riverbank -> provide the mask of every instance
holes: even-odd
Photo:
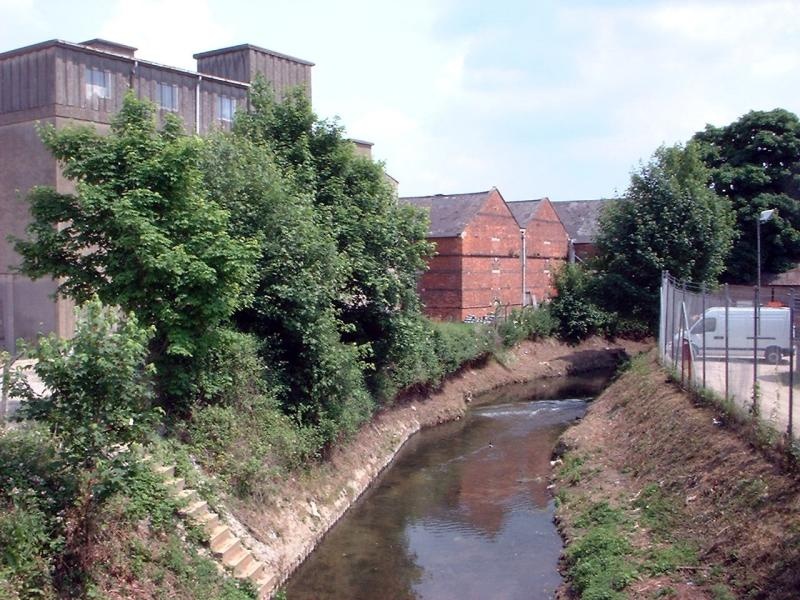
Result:
[[[726,428],[724,417],[711,407],[696,405],[690,396],[671,382],[651,353],[633,361],[630,369],[592,404],[586,417],[562,436],[563,461],[556,474],[557,520],[566,544],[563,563],[568,581],[559,594],[561,598],[591,597],[616,598],[745,598],[796,599],[800,593],[800,483],[796,475],[785,472],[779,463],[758,450],[733,429]]]
[[[620,361],[647,348],[645,344],[634,342],[613,343],[595,338],[572,347],[554,341],[524,342],[506,354],[501,363],[493,360],[480,367],[465,369],[447,380],[441,388],[433,393],[410,395],[393,407],[380,413],[348,442],[334,449],[329,459],[286,481],[268,498],[254,498],[244,501],[230,498],[228,506],[233,523],[242,534],[256,556],[264,562],[272,577],[271,588],[275,590],[316,546],[324,535],[380,474],[410,437],[421,429],[461,418],[469,404],[480,394],[505,385],[552,378],[555,385],[559,377],[602,369],[613,370]]]

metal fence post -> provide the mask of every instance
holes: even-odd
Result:
[[[662,342],[663,346],[663,360],[666,361],[668,350],[668,342],[669,338],[667,330],[667,325],[669,317],[669,274],[666,270],[662,275],[662,300],[663,302],[661,318],[663,322],[663,338]]]
[[[790,309],[789,366],[789,392],[788,423],[787,431],[788,439],[788,443],[792,445],[793,435],[793,416],[794,412],[793,407],[794,364],[795,346],[794,317],[795,309],[795,298],[793,287],[790,291],[789,305]]]
[[[753,330],[753,380],[752,403],[751,412],[754,416],[758,416],[759,412],[758,397],[758,383],[757,379],[758,371],[758,340],[759,320],[760,316],[759,312],[759,287],[754,285],[753,308],[753,315],[754,319]]]
[[[701,288],[702,298],[701,311],[701,318],[703,327],[702,340],[702,386],[704,390],[706,387],[706,342],[705,323],[706,301],[706,285],[703,281]]]
[[[727,400],[730,398],[729,393],[729,312],[730,304],[729,287],[727,283],[724,285],[725,303],[725,399]]]

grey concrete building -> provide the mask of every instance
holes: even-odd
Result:
[[[73,123],[93,124],[106,131],[114,114],[120,109],[124,95],[131,88],[139,98],[153,100],[162,115],[170,111],[181,116],[188,132],[202,135],[216,128],[229,129],[235,110],[246,109],[248,89],[257,73],[263,74],[280,98],[290,87],[304,86],[307,94],[311,95],[311,69],[313,63],[247,44],[196,54],[197,72],[190,71],[136,58],[136,48],[105,40],[96,39],[78,44],[55,39],[0,54],[0,345],[13,351],[16,338],[34,339],[37,334],[53,332],[68,337],[74,329],[73,308],[68,301],[53,298],[57,283],[51,280],[31,280],[13,272],[19,260],[7,236],[24,237],[29,218],[26,194],[35,185],[47,185],[62,193],[74,192],[73,184],[63,177],[55,160],[43,146],[36,132],[36,123],[48,123],[58,127]]]

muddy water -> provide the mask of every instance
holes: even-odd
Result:
[[[410,440],[391,467],[340,522],[290,580],[286,588],[288,600],[323,599],[375,599],[398,600],[415,598],[441,600],[551,598],[561,581],[556,566],[562,543],[552,522],[553,501],[547,488],[551,453],[558,436],[570,422],[585,413],[585,401],[576,399],[554,400],[569,391],[581,396],[592,395],[606,381],[605,377],[509,387],[475,400],[476,407],[461,421],[425,431]]]

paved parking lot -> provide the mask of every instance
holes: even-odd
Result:
[[[781,433],[786,432],[789,418],[790,383],[790,369],[788,359],[784,359],[777,364],[758,363],[757,378],[760,390],[759,408],[762,419],[771,423]],[[752,403],[753,377],[753,360],[733,359],[728,363],[728,393],[744,410],[749,410]],[[713,389],[721,395],[725,395],[725,360],[707,359],[705,363],[705,375],[706,387]],[[795,437],[800,437],[800,382],[800,374],[795,366],[793,397],[794,395],[793,432]],[[695,365],[694,377],[698,383],[702,383],[703,371],[703,361],[698,359]]]

